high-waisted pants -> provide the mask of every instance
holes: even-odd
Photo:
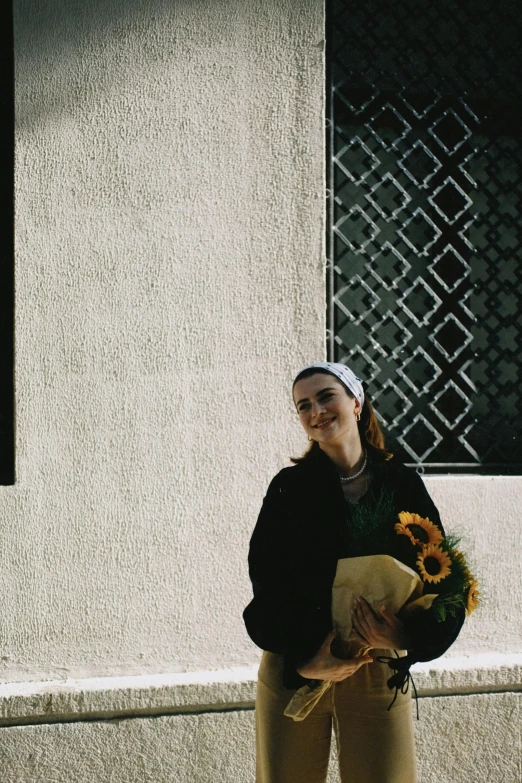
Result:
[[[378,661],[363,666],[353,675],[338,683],[333,684],[303,721],[297,722],[284,715],[284,710],[295,692],[282,686],[283,657],[264,651],[259,671],[256,704],[256,783],[325,783],[333,728],[336,737],[341,783],[417,783],[416,773],[411,694],[399,694],[391,710],[387,710],[393,695],[385,683],[392,673],[388,666]],[[390,650],[373,650],[374,655],[394,655]]]

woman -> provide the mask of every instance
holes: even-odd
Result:
[[[362,642],[371,648],[371,654],[348,660],[336,658],[336,637],[331,618],[331,592],[338,559],[387,553],[408,564],[407,540],[393,533],[398,513],[406,509],[428,518],[442,529],[439,514],[417,472],[404,466],[384,448],[383,436],[360,380],[344,364],[318,363],[303,369],[294,380],[293,395],[300,421],[312,445],[293,467],[283,469],[270,484],[250,543],[249,564],[254,598],[244,612],[246,628],[253,641],[265,651],[260,665],[256,709],[257,783],[322,783],[326,778],[333,725],[336,738],[342,783],[416,783],[411,700],[407,687],[410,664],[420,660],[429,660],[442,654],[456,638],[464,618],[464,611],[439,623],[430,611],[418,614],[405,624],[382,606],[378,617],[362,595],[353,610],[352,623]],[[283,715],[294,691],[307,683],[312,687],[323,679],[334,683],[301,723]],[[390,709],[391,690],[395,685],[395,699]]]

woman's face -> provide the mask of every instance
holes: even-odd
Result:
[[[360,403],[349,395],[345,387],[332,375],[321,373],[316,373],[297,382],[294,387],[293,394],[300,421],[307,435],[319,443],[331,443],[353,437],[358,432],[356,416],[361,410]]]

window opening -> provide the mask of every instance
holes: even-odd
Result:
[[[407,462],[429,472],[521,473],[522,341],[521,231],[522,197],[522,89],[516,75],[521,72],[522,13],[515,4],[444,2],[434,4],[412,0],[399,4],[331,1],[327,9],[328,67],[328,159],[329,359],[349,363],[365,378],[392,448]]]

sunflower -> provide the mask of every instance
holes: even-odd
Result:
[[[454,563],[460,567],[462,571],[462,575],[466,586],[470,585],[474,579],[474,578],[467,565],[464,554],[458,550],[454,549],[451,554]]]
[[[452,553],[454,562],[458,563],[464,571],[464,570],[468,571],[466,562],[464,554],[460,551],[454,548]]]
[[[423,547],[417,558],[417,564],[421,577],[423,581],[435,584],[439,582],[451,573],[451,569],[452,561],[448,554],[438,546],[433,544],[429,544]]]
[[[467,600],[466,615],[469,616],[477,607],[480,602],[479,596],[480,592],[478,589],[478,581],[474,577],[468,589]]]
[[[417,514],[403,511],[398,514],[400,522],[395,524],[395,532],[400,535],[404,535],[408,536],[413,544],[422,546],[441,543],[443,539],[442,533],[438,527],[427,518],[423,518]]]

